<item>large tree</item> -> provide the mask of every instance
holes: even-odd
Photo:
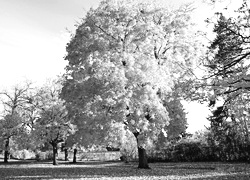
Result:
[[[77,110],[78,114],[85,117],[77,120],[78,128],[91,124],[96,128],[106,132],[113,121],[122,123],[124,127],[133,133],[138,145],[139,163],[139,168],[148,168],[146,153],[146,147],[148,139],[156,137],[166,126],[169,120],[168,113],[164,105],[163,101],[166,95],[170,92],[175,80],[180,77],[184,78],[191,74],[190,69],[199,53],[199,49],[195,34],[190,31],[191,24],[189,20],[190,7],[184,6],[176,10],[170,10],[154,3],[141,3],[129,1],[118,1],[108,0],[102,1],[97,9],[91,9],[79,25],[71,40],[67,46],[67,54],[65,58],[68,62],[66,69],[66,81],[63,88],[62,97],[67,101],[67,106]],[[95,134],[101,131],[94,131]]]
[[[237,119],[244,120],[242,110],[248,109],[249,95],[250,86],[249,84],[250,80],[249,67],[250,50],[249,46],[250,40],[250,34],[249,30],[250,26],[250,20],[249,3],[245,0],[241,7],[236,11],[234,16],[230,17],[227,17],[221,13],[217,13],[218,19],[216,23],[215,22],[214,32],[216,36],[209,48],[207,60],[207,70],[208,74],[206,78],[207,79],[206,83],[209,85],[210,101],[211,106],[215,104],[217,100],[221,98],[225,102],[224,106],[231,111],[228,112]]]
[[[249,144],[249,119],[250,117],[248,112],[249,108],[249,101],[250,79],[249,68],[250,50],[249,46],[250,40],[250,21],[249,2],[244,0],[242,6],[232,14],[228,16],[222,13],[217,13],[217,20],[214,25],[215,38],[211,44],[208,51],[206,64],[207,70],[207,75],[205,76],[206,82],[204,83],[208,87],[208,95],[210,102],[210,106],[214,106],[218,100],[224,102],[222,106],[218,108],[214,111],[214,115],[209,118],[212,122],[211,127],[211,131],[215,134],[219,134],[220,141],[224,138],[228,138],[231,136],[222,136],[226,134],[229,128],[228,123],[230,124],[232,132],[237,133],[233,136],[234,140],[241,140],[241,144]],[[231,143],[228,147],[232,149]]]
[[[207,62],[206,66],[208,67],[208,76],[211,89],[212,97],[219,96],[223,97],[226,101],[226,103],[234,99],[239,95],[248,94],[250,86],[249,85],[250,78],[249,69],[249,63],[250,51],[249,47],[250,37],[249,31],[250,25],[250,16],[249,7],[247,1],[241,6],[236,13],[235,17],[225,17],[222,13],[218,13],[218,20],[214,28],[214,32],[216,33],[216,37],[211,44],[208,55]]]

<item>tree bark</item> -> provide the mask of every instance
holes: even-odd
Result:
[[[8,137],[5,143],[4,157],[4,163],[8,163],[9,155],[9,139]]]
[[[73,158],[73,163],[76,163],[76,159],[77,149],[74,149]]]
[[[138,147],[138,149],[139,163],[138,168],[149,169],[148,161],[146,151],[144,148],[140,147]]]
[[[53,149],[53,165],[58,165],[57,158],[58,152],[57,147],[57,143],[52,143]]]
[[[68,149],[66,148],[64,149],[65,155],[65,161],[68,161]]]
[[[145,148],[139,146],[138,137],[139,133],[133,133],[136,139],[137,143],[138,150],[139,162],[138,168],[143,169],[150,169],[149,164],[148,166],[148,161],[147,157],[146,150]]]

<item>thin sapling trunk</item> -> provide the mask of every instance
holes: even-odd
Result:
[[[5,143],[4,157],[4,163],[8,163],[9,155],[9,139],[8,137]]]
[[[73,158],[73,163],[76,163],[76,159],[77,149],[74,149]]]
[[[64,149],[65,155],[65,161],[68,161],[68,149],[66,148]]]
[[[57,158],[58,154],[57,143],[52,143],[53,149],[53,165],[58,165]]]

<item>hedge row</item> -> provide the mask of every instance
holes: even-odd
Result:
[[[232,152],[225,150],[225,149],[218,146],[210,146],[206,144],[199,142],[191,141],[184,141],[186,142],[181,142],[173,144],[170,144],[169,146],[157,151],[152,151],[148,154],[148,158],[149,162],[187,162],[208,161],[249,161],[249,154],[250,156],[248,149],[244,149],[240,152]]]

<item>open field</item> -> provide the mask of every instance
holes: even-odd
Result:
[[[229,163],[156,163],[150,164],[151,169],[147,170],[137,168],[137,163],[109,162],[80,162],[76,164],[72,164],[68,162],[59,161],[60,165],[54,166],[49,162],[38,162],[25,160],[27,161],[10,161],[7,165],[1,162],[0,165],[0,179],[20,180],[53,179],[93,179],[110,180],[108,179],[117,180],[142,180],[146,179],[151,180],[158,180],[162,179],[167,180],[175,180],[194,179],[198,180],[203,179],[230,179],[232,180],[237,179],[246,180],[250,179],[250,164],[238,163],[231,164]]]

